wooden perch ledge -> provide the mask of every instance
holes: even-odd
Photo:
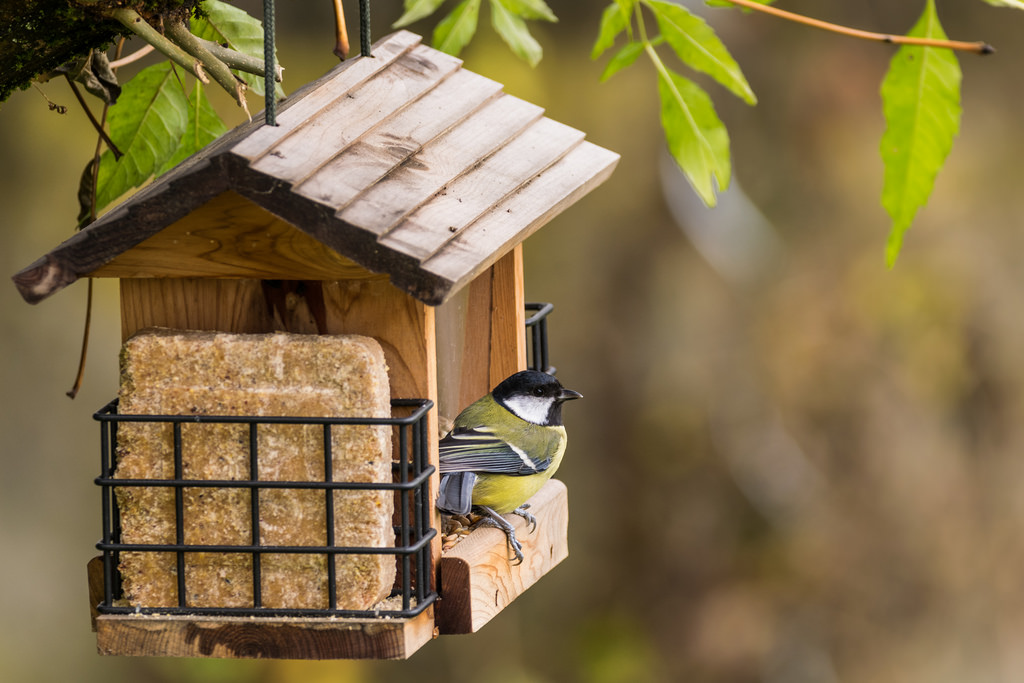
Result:
[[[568,500],[566,485],[553,478],[530,500],[530,511],[537,519],[537,529],[531,534],[526,520],[516,515],[506,516],[515,528],[517,537],[523,545],[524,562],[518,565],[511,564],[505,534],[495,527],[479,527],[440,557],[440,598],[437,611],[437,624],[441,634],[468,633],[476,631],[567,556]]]

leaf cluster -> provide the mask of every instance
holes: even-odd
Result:
[[[169,60],[144,68],[124,85],[119,99],[108,111],[109,136],[120,153],[119,159],[111,148],[103,152],[95,179],[95,211],[100,210],[126,192],[165,172],[226,132],[228,128],[211,104],[202,81],[190,77],[187,70]],[[240,9],[219,0],[203,0],[201,14],[192,21],[191,30],[194,35],[235,50],[244,55],[263,58],[263,28],[260,22]],[[255,93],[264,94],[264,79],[251,74],[235,71]],[[92,183],[87,172],[83,177],[83,183]],[[190,90],[187,84],[190,79],[193,83]]]
[[[711,98],[701,86],[671,68],[657,48],[665,45],[678,62],[692,70],[706,74],[748,104],[756,104],[755,95],[737,63],[712,28],[701,18],[680,5],[662,0],[616,0],[603,11],[598,37],[591,54],[592,59],[597,59],[614,46],[619,36],[626,35],[625,45],[617,50],[604,70],[601,80],[607,80],[645,54],[655,68],[661,107],[661,122],[670,152],[695,191],[708,206],[716,205],[718,191],[727,189],[731,178],[730,144],[727,130],[715,111]],[[647,33],[647,15],[652,16],[659,32],[652,36]]]
[[[556,17],[544,0],[489,0],[492,26],[496,32],[514,53],[532,66],[536,66],[541,60],[543,53],[541,45],[531,34],[526,22],[530,20],[557,21]],[[471,40],[477,31],[479,16],[482,0],[462,0],[437,24],[432,37],[432,43],[435,48],[457,56]],[[436,12],[445,0],[404,0],[404,14],[392,25],[396,28],[405,27]]]

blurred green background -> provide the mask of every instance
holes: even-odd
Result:
[[[65,397],[77,365],[85,307],[84,282],[33,308],[10,285],[0,288],[3,473],[0,482],[0,680],[16,682],[424,682],[475,683],[690,681],[790,683],[1024,681],[1024,375],[1022,135],[1024,14],[975,2],[938,2],[950,37],[991,42],[999,51],[990,57],[960,56],[965,76],[962,130],[930,203],[909,233],[896,270],[886,271],[882,254],[889,222],[878,201],[883,176],[877,148],[884,127],[878,89],[893,48],[820,33],[771,18],[724,10],[703,11],[733,52],[761,101],[754,109],[707,83],[732,136],[736,184],[713,212],[702,208],[663,154],[653,69],[642,63],[601,86],[601,65],[588,60],[603,3],[555,1],[559,24],[534,26],[546,56],[536,71],[514,60],[483,17],[480,35],[464,56],[468,65],[623,156],[611,180],[526,242],[527,297],[554,303],[551,350],[563,382],[587,396],[566,411],[570,450],[559,476],[570,489],[570,557],[477,634],[436,640],[406,662],[283,662],[100,658],[90,631],[84,568],[99,534],[98,447],[92,413],[116,394],[119,335],[116,283],[98,281],[85,385],[74,402]],[[2,271],[11,275],[72,234],[78,178],[96,140],[65,84],[55,81],[43,89],[70,111],[59,117],[34,90],[17,93],[0,108]],[[333,66],[330,1],[278,2],[279,50],[289,92]],[[865,29],[902,32],[912,24],[924,3],[791,1],[783,6]],[[379,38],[401,11],[395,0],[374,2],[374,35]],[[259,17],[259,3],[241,3]]]

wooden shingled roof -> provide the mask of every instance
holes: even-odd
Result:
[[[34,303],[99,268],[221,195],[234,192],[367,270],[389,274],[393,283],[427,304],[437,305],[610,175],[619,155],[585,141],[583,133],[545,117],[539,107],[502,92],[502,85],[463,68],[460,60],[423,45],[417,35],[401,30],[374,44],[372,58],[358,58],[345,62],[288,98],[280,107],[275,128],[255,121],[231,131],[13,277],[25,300]]]

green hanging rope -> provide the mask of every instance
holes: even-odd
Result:
[[[360,0],[360,27],[361,55],[364,57],[372,57],[371,50],[370,27],[370,0]]]
[[[274,53],[275,53],[275,13],[274,0],[264,0],[264,57],[265,79],[265,125],[276,126],[276,84],[275,80],[276,68]]]

